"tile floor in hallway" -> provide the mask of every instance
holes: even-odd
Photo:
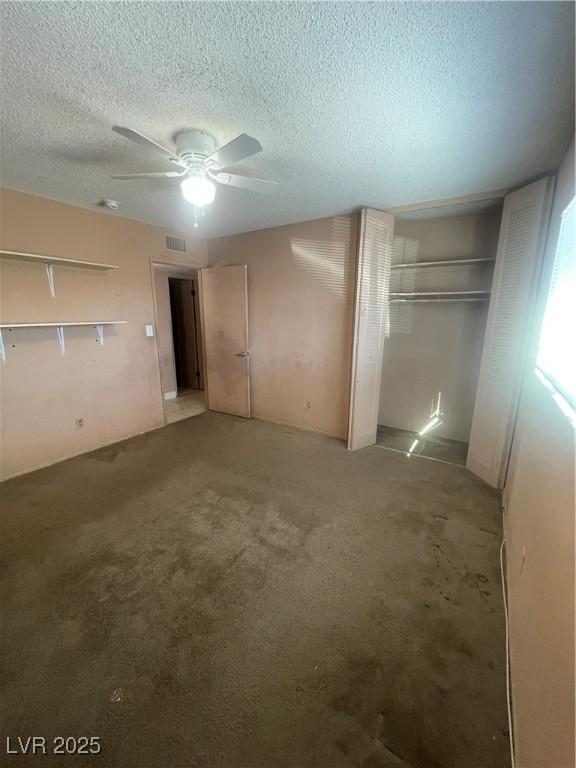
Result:
[[[192,417],[200,414],[207,410],[205,403],[205,391],[201,390],[183,390],[176,398],[165,401],[165,407],[167,422],[168,424]]]

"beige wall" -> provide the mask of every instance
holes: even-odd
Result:
[[[353,287],[357,232],[357,216],[340,216],[208,241],[208,254],[211,265],[248,264],[248,277],[252,412],[254,416],[304,427],[345,438],[347,431],[351,347]]]
[[[432,399],[441,390],[444,414],[442,426],[435,431],[436,435],[467,442],[470,432],[487,312],[487,303],[418,304],[391,304],[390,333],[384,345],[379,415],[378,424],[416,431],[420,430],[429,419]],[[487,210],[447,217],[410,220],[395,219],[393,263],[464,258],[495,258],[502,207],[496,206]],[[493,264],[480,266],[463,265],[447,267],[392,271],[391,291],[490,290],[493,271]]]
[[[575,427],[554,401],[551,394],[530,368],[526,376],[513,446],[511,464],[504,494],[507,547],[507,571],[510,607],[511,668],[517,768],[574,768],[575,609]],[[574,195],[574,143],[560,170],[554,203],[541,297],[545,296],[547,281],[559,231],[560,215]],[[567,347],[567,355],[575,352]]]
[[[7,478],[163,425],[163,415],[156,338],[146,338],[144,324],[154,324],[151,261],[172,260],[172,254],[165,252],[165,234],[161,229],[103,213],[88,210],[5,189],[0,193],[0,242],[1,248],[118,264],[119,269],[107,272],[55,267],[56,297],[51,299],[43,266],[19,262],[1,262],[1,322],[46,322],[62,320],[127,320],[127,324],[104,330],[105,346],[96,343],[96,332],[92,327],[66,329],[66,356],[60,354],[55,329],[22,329],[4,333],[7,359],[0,370],[1,427],[1,478]],[[192,254],[178,255],[178,261],[205,261],[206,245],[200,241],[192,243]],[[77,430],[76,419],[83,419],[83,427]]]

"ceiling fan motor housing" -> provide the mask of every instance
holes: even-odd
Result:
[[[180,132],[175,138],[177,155],[186,166],[189,172],[193,174],[204,175],[205,166],[204,162],[216,149],[216,142],[213,136],[204,131],[196,129]]]

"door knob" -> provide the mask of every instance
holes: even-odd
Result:
[[[235,355],[238,357],[249,357],[249,353],[250,354],[247,350],[246,352],[238,353]]]

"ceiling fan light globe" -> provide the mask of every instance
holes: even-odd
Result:
[[[214,201],[216,189],[215,184],[205,177],[197,176],[189,176],[181,182],[181,188],[183,196],[190,203],[198,207],[203,207],[210,204]]]

